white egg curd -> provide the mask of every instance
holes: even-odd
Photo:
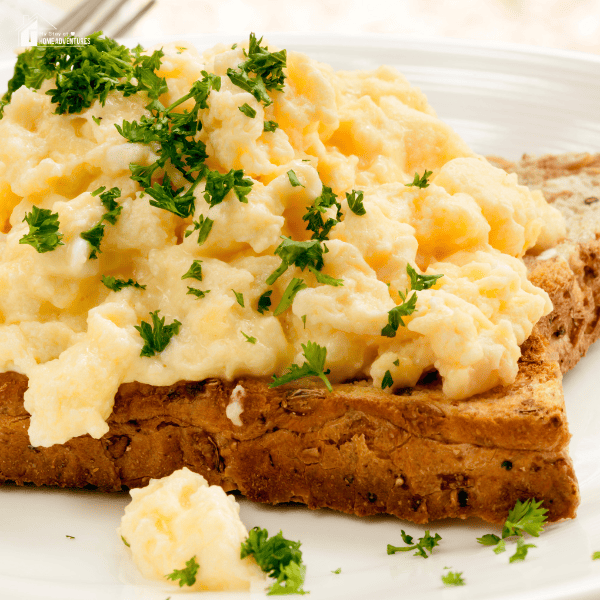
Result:
[[[521,345],[539,319],[553,308],[546,293],[529,283],[522,255],[551,248],[566,232],[561,216],[540,194],[517,184],[517,178],[491,166],[435,115],[422,92],[391,67],[356,72],[338,71],[296,52],[277,51],[254,37],[235,46],[219,45],[203,54],[183,43],[165,44],[160,53],[102,46],[90,75],[84,61],[59,72],[61,61],[33,48],[21,61],[29,76],[12,79],[0,124],[0,370],[23,373],[30,379],[24,405],[31,415],[30,439],[33,446],[50,446],[80,435],[103,436],[119,384],[135,381],[160,386],[190,379],[322,375],[327,384],[363,377],[387,393],[416,384],[425,371],[438,370],[446,396],[459,400],[515,380]],[[129,71],[109,72],[126,55]],[[45,64],[36,80],[35,61]]]

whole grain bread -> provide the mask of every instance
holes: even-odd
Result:
[[[600,203],[589,199],[600,193],[599,156],[571,155],[509,162],[498,159],[490,160],[543,190],[567,217],[571,238],[550,251],[526,258],[532,280],[550,294],[555,310],[539,322],[523,347],[516,382],[459,402],[446,399],[434,373],[424,378],[417,386],[389,395],[361,380],[336,386],[330,395],[320,384],[304,380],[269,390],[266,380],[245,379],[229,382],[213,379],[197,382],[182,381],[163,388],[137,383],[123,384],[118,391],[107,434],[98,440],[86,435],[49,448],[32,448],[27,435],[29,416],[22,406],[28,379],[16,373],[0,374],[0,481],[116,490],[146,485],[150,478],[160,478],[184,466],[203,474],[209,481],[263,503],[300,502],[312,508],[326,507],[357,515],[388,513],[420,524],[443,517],[478,516],[490,522],[502,522],[516,501],[532,497],[543,501],[551,521],[574,517],[579,500],[577,481],[568,452],[569,434],[562,389],[562,373],[574,365],[600,333],[599,236],[577,225],[599,218]],[[241,404],[240,422],[226,415],[233,398]]]

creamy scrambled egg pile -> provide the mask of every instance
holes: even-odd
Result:
[[[186,94],[203,70],[221,76],[221,90],[212,90],[200,115],[203,127],[196,137],[205,143],[211,170],[241,169],[254,183],[244,204],[231,191],[223,202],[212,207],[203,199],[204,181],[196,189],[195,214],[186,220],[153,205],[130,176],[130,163],[149,164],[157,159],[152,145],[128,142],[114,126],[145,116],[148,97],[111,92],[104,106],[97,102],[78,114],[58,115],[46,92],[53,84],[47,80],[37,92],[21,86],[6,107],[0,129],[0,368],[26,374],[30,380],[24,403],[31,416],[30,443],[45,446],[87,433],[102,437],[120,383],[134,381],[157,385],[211,377],[270,376],[304,360],[301,344],[311,341],[326,348],[331,382],[368,376],[379,389],[388,370],[394,382],[385,392],[414,385],[425,371],[438,369],[446,396],[460,399],[515,380],[521,345],[538,319],[552,309],[547,294],[529,283],[521,257],[529,249],[548,249],[566,233],[560,216],[537,191],[533,193],[471,151],[456,133],[438,119],[423,94],[394,69],[383,66],[373,71],[339,72],[300,53],[288,52],[284,91],[271,91],[272,104],[266,107],[225,75],[244,60],[243,43],[234,48],[221,45],[203,54],[176,44],[166,46],[159,75],[166,78],[169,91],[161,100],[165,106]],[[274,253],[283,235],[298,241],[311,239],[302,217],[326,184],[340,199],[343,217],[330,231],[322,273],[343,280],[343,286],[322,285],[309,270],[292,266],[270,287],[265,280],[282,262]],[[35,206],[57,212],[64,245],[42,254],[19,240],[29,231],[23,217]],[[431,289],[419,291],[415,312],[404,319],[394,338],[381,335],[390,310],[402,302],[399,292],[410,288],[407,263],[419,273],[444,274]],[[98,259],[89,259],[90,245],[79,235],[94,226],[105,212],[99,197],[90,193],[101,186],[120,188],[122,212],[116,225],[107,227]],[[168,324],[177,319],[182,327],[160,354],[140,357],[143,341],[136,327],[157,309]],[[302,278],[308,287],[298,292],[290,308],[275,317],[272,312],[293,277]],[[203,299],[186,293],[190,280],[181,280],[193,261],[201,259]],[[111,291],[100,281],[103,275],[135,280],[147,288]],[[209,236],[201,246],[196,235],[184,236],[202,216],[215,222]],[[358,215],[348,208],[345,192],[363,190],[366,214]],[[272,310],[258,313],[258,298],[272,288]],[[427,188],[406,186],[426,170],[432,171]],[[186,185],[178,170],[166,168],[175,185]],[[246,104],[257,113],[253,119],[239,109]],[[265,132],[263,122],[273,120],[279,127]],[[300,184],[292,185],[290,169]],[[325,216],[336,217],[332,206]]]
[[[130,548],[135,564],[146,578],[166,581],[166,576],[177,570],[184,570],[192,556],[199,567],[193,584],[185,590],[249,590],[253,584],[264,587],[266,577],[252,557],[240,558],[240,547],[249,535],[239,516],[239,506],[233,497],[227,495],[219,486],[210,486],[202,476],[184,468],[160,480],[152,479],[146,488],[131,490],[132,502],[126,507],[119,531],[124,541]]]

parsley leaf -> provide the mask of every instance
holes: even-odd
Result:
[[[264,314],[268,310],[271,305],[271,301],[270,297],[272,294],[272,290],[268,290],[259,297],[258,301],[258,305],[257,309],[260,314]]]
[[[145,188],[145,192],[153,198],[149,201],[150,205],[169,211],[180,217],[185,218],[193,214],[195,206],[195,200],[192,189],[180,195],[184,188],[182,187],[175,189],[171,186],[170,178],[165,173],[162,186],[156,181],[151,187]]]
[[[39,208],[33,204],[31,213],[26,213],[23,221],[28,223],[29,227],[29,233],[24,235],[19,241],[20,244],[28,244],[34,247],[38,253],[42,253],[54,250],[57,246],[65,244],[61,241],[63,234],[58,232],[59,227],[58,213],[52,213],[50,209]]]
[[[142,285],[138,283],[131,278],[127,280],[122,279],[118,279],[112,276],[107,276],[103,275],[101,279],[102,282],[105,286],[113,291],[119,291],[126,287],[134,287],[138,289],[145,290],[147,285]]]
[[[243,293],[239,293],[232,289],[231,291],[233,292],[236,298],[238,304],[243,308],[244,308],[244,302]]]
[[[255,34],[251,32],[249,40],[249,49],[243,53],[247,58],[243,63],[239,64],[237,70],[231,68],[227,69],[227,75],[233,84],[250,93],[259,101],[263,102],[266,107],[273,103],[266,90],[275,90],[282,91],[285,78],[283,70],[286,66],[286,50],[270,53],[267,46],[261,47],[262,37],[257,41]]]
[[[303,242],[298,242],[286,237],[282,236],[283,242],[275,249],[274,254],[282,258],[282,264],[267,278],[266,283],[271,286],[286,270],[289,266],[294,265],[304,270],[307,266],[311,266],[318,271],[323,267],[323,248],[318,240],[311,240]]]
[[[309,340],[306,345],[301,344],[306,361],[301,367],[293,363],[288,371],[280,377],[273,376],[273,380],[269,386],[271,388],[279,386],[301,378],[312,376],[316,376],[322,379],[329,391],[333,391],[331,384],[326,376],[330,371],[324,371],[327,349]]]
[[[294,187],[305,187],[299,180],[297,176],[293,170],[289,170],[287,173],[289,181],[293,188]]]
[[[465,585],[465,581],[462,576],[462,572],[456,572],[450,571],[441,577],[443,584],[449,586],[461,586]]]
[[[222,174],[218,171],[209,171],[206,177],[206,184],[204,196],[206,201],[211,207],[221,203],[232,189],[240,202],[247,203],[247,196],[250,192],[254,182],[250,179],[244,177],[244,171],[231,169],[227,174]]]
[[[319,283],[333,286],[337,287],[339,286],[343,286],[343,279],[338,279],[318,271],[314,267],[310,266],[308,268],[313,274],[316,278]]]
[[[387,370],[384,376],[382,381],[381,388],[382,390],[393,386],[393,379],[389,370]]]
[[[415,312],[417,299],[417,295],[415,293],[407,300],[393,308],[388,313],[388,324],[381,330],[381,335],[389,337],[395,337],[399,326],[406,326],[402,318],[404,316],[409,316]]]
[[[93,121],[98,125],[100,125],[102,118],[103,117],[98,117],[92,116]]]
[[[99,195],[102,203],[107,212],[102,217],[101,221],[105,220],[114,226],[122,211],[123,207],[116,202],[116,198],[121,197],[121,190],[116,187],[111,188],[110,190],[106,191],[104,185],[90,194],[93,196]]]
[[[592,560],[599,560],[600,558],[600,551],[597,551],[592,554]]]
[[[257,339],[254,337],[248,335],[242,331],[239,331],[243,334],[242,335],[247,339],[245,340],[252,344],[256,344]]]
[[[423,175],[420,176],[415,172],[414,178],[412,182],[404,185],[407,187],[411,187],[412,186],[420,188],[425,188],[429,186],[428,178],[432,175],[432,171],[425,170]]]
[[[255,118],[257,113],[256,114],[256,110],[246,103],[245,102],[242,106],[238,107],[240,111],[241,112],[245,115],[250,118]]]
[[[501,534],[503,538],[516,535],[521,535],[525,532],[537,538],[543,530],[543,525],[547,519],[546,515],[547,509],[541,508],[542,501],[536,502],[535,499],[529,499],[522,503],[519,499],[514,508],[509,513]]]
[[[194,226],[193,230],[189,230],[185,232],[185,237],[187,237],[197,230],[199,231],[198,240],[198,245],[202,245],[206,240],[212,228],[214,221],[202,215],[201,214],[198,221],[192,221]]]
[[[203,298],[206,294],[210,292],[210,290],[202,290],[189,286],[188,285],[188,290],[186,294],[189,295],[194,295],[199,298]]]
[[[425,535],[419,539],[417,543],[413,543],[413,538],[402,530],[401,531],[403,542],[409,546],[403,547],[399,547],[388,544],[387,547],[387,555],[395,554],[397,552],[403,552],[415,550],[414,556],[421,556],[424,558],[428,558],[427,551],[430,555],[433,551],[433,548],[439,545],[439,541],[442,539],[440,535],[436,533],[435,536],[431,536],[428,529],[425,531]]]
[[[515,553],[509,559],[509,563],[511,563],[524,560],[527,555],[529,548],[533,548],[537,547],[533,544],[526,544],[523,537],[519,537],[517,541],[517,548]]]
[[[293,278],[288,285],[285,290],[279,303],[273,312],[273,316],[277,316],[285,311],[292,304],[296,294],[301,290],[308,287],[301,278]]]
[[[202,261],[198,259],[193,261],[187,272],[181,277],[182,280],[188,278],[192,278],[202,282],[202,269],[201,265]]]
[[[175,569],[172,573],[165,575],[166,578],[173,581],[179,580],[179,586],[183,587],[184,585],[191,586],[196,582],[196,576],[199,569],[199,565],[196,560],[195,556],[185,563],[185,568],[180,570]]]
[[[270,120],[266,120],[268,121],[264,121],[263,127],[263,131],[266,132],[274,132],[279,126],[277,122]]]
[[[163,351],[169,343],[173,335],[178,334],[181,323],[176,319],[170,325],[165,325],[165,317],[158,318],[159,309],[150,313],[152,320],[153,326],[143,320],[139,326],[135,326],[145,343],[139,356],[151,357]]]
[[[302,218],[307,224],[306,228],[314,233],[310,238],[322,241],[328,239],[328,235],[331,230],[342,218],[341,205],[337,200],[337,196],[333,192],[331,188],[323,185],[321,195],[317,197]],[[332,206],[337,207],[336,217],[323,220],[323,214]]]
[[[355,215],[361,216],[366,214],[366,210],[363,204],[363,197],[364,195],[362,191],[352,190],[351,193],[346,193],[346,198],[350,209]]]
[[[340,568],[330,571],[334,574],[340,574],[342,571],[341,567]]]
[[[268,593],[269,595],[282,594],[306,594],[302,588],[305,576],[305,567],[302,561],[302,553],[299,548],[301,543],[285,539],[281,531],[276,535],[269,537],[266,529],[255,527],[249,532],[247,540],[241,544],[241,559],[252,555],[263,572],[276,580]]]
[[[419,291],[429,289],[434,286],[439,278],[443,277],[443,274],[429,275],[422,275],[416,272],[416,271],[411,265],[407,263],[406,269],[411,281],[411,289]]]
[[[494,534],[486,534],[481,537],[482,538],[477,538],[478,543],[479,543],[486,546],[492,546],[498,544],[498,542],[502,539],[498,536]]]

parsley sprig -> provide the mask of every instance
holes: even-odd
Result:
[[[111,224],[115,225],[123,207],[116,202],[116,198],[121,197],[121,189],[114,187],[107,191],[104,185],[90,194],[93,196],[99,195],[102,203],[106,210],[105,214],[101,218],[91,229],[80,233],[80,237],[89,242],[92,249],[89,256],[90,259],[96,259],[99,252],[101,252],[100,246],[104,235],[104,228],[103,220]]]
[[[327,351],[326,348],[319,345],[309,340],[306,345],[302,343],[303,353],[306,360],[302,367],[296,364],[292,364],[288,371],[279,377],[273,376],[273,380],[269,386],[271,388],[286,384],[293,381],[306,377],[315,376],[319,377],[323,381],[330,392],[334,390],[326,376],[331,370],[324,371]]]
[[[286,50],[275,52],[269,52],[267,46],[261,47],[262,37],[257,40],[255,34],[251,33],[249,39],[249,45],[248,52],[244,51],[245,61],[238,65],[237,69],[228,68],[227,75],[233,84],[250,93],[260,102],[267,106],[273,103],[267,92],[271,90],[282,91],[285,77],[283,70],[286,66]]]
[[[27,213],[23,219],[29,226],[29,232],[19,239],[19,244],[28,244],[35,248],[38,253],[44,253],[53,250],[60,245],[65,245],[61,240],[64,235],[58,231],[60,225],[58,219],[58,213],[52,213],[50,209],[39,208],[33,204],[31,212]]]
[[[152,320],[152,325],[142,320],[139,326],[135,326],[145,343],[139,356],[151,357],[163,351],[167,346],[174,335],[178,334],[181,323],[176,318],[172,324],[165,325],[165,317],[160,318],[157,314],[161,311],[157,310],[150,313]]]
[[[431,171],[425,170],[422,176],[419,176],[417,172],[415,172],[414,178],[412,182],[404,185],[407,187],[417,187],[422,189],[428,187],[429,183],[428,178],[434,173]]]
[[[307,222],[306,229],[313,232],[311,239],[320,241],[327,240],[331,230],[342,218],[341,206],[331,188],[323,185],[321,195],[317,197],[302,218],[302,220]],[[335,218],[330,217],[324,220],[323,216],[328,208],[335,206],[337,210]]]
[[[429,530],[426,530],[424,537],[418,538],[418,542],[414,542],[413,537],[405,533],[403,529],[401,532],[402,539],[407,546],[404,547],[394,546],[390,544],[387,545],[387,554],[391,555],[397,552],[405,552],[415,550],[414,556],[421,556],[424,558],[429,558],[427,553],[432,554],[434,547],[438,546],[441,539],[441,536],[437,533],[433,536],[430,535]]]
[[[466,582],[462,576],[463,572],[458,572],[448,571],[447,573],[441,576],[442,582],[447,586],[464,586]]]
[[[87,45],[66,44],[58,46],[34,46],[21,53],[17,59],[13,76],[8,84],[8,89],[0,102],[0,112],[10,101],[13,92],[23,85],[29,88],[39,89],[45,80],[55,79],[55,86],[46,92],[54,103],[58,114],[77,113],[86,108],[90,107],[96,99],[103,105],[112,90],[121,90],[126,96],[144,90],[150,98],[156,98],[167,89],[165,80],[158,77],[155,72],[160,66],[160,59],[163,55],[162,51],[156,51],[150,56],[143,56],[139,46],[133,51],[109,38],[103,37],[102,32],[95,32],[89,36],[90,41]]]
[[[407,263],[406,269],[410,279],[410,290],[405,290],[405,292],[398,290],[402,303],[392,308],[388,313],[388,324],[381,330],[381,335],[388,337],[395,337],[398,329],[400,325],[405,327],[406,325],[402,317],[409,316],[415,312],[416,308],[417,296],[416,291],[429,289],[435,285],[437,281],[444,274],[434,275],[420,275],[411,265]],[[414,292],[409,297],[410,291]]]
[[[514,508],[510,510],[502,530],[502,537],[492,534],[486,534],[476,540],[481,544],[487,546],[494,546],[494,552],[498,554],[506,551],[506,539],[512,537],[518,536],[516,553],[509,558],[510,563],[522,560],[526,557],[529,548],[536,547],[534,544],[525,544],[524,534],[529,534],[537,538],[543,531],[543,527],[547,519],[546,515],[547,509],[541,507],[542,501],[536,502],[536,499],[529,499],[524,502],[518,500]]]
[[[281,531],[276,535],[269,537],[266,529],[255,527],[249,533],[247,540],[241,544],[241,559],[252,555],[261,569],[270,577],[274,577],[275,581],[267,595],[307,594],[303,589],[306,568],[302,561],[301,543],[284,538]]]
[[[191,586],[196,582],[197,573],[199,569],[199,565],[196,560],[195,556],[185,563],[185,568],[180,570],[175,569],[172,573],[165,575],[166,578],[173,581],[178,581],[180,587],[183,587],[184,585]]]
[[[131,278],[127,280],[121,279],[116,278],[112,276],[107,276],[103,275],[101,279],[102,283],[108,288],[113,291],[119,291],[126,287],[133,287],[138,289],[145,290],[147,285],[142,285],[137,282]]]

